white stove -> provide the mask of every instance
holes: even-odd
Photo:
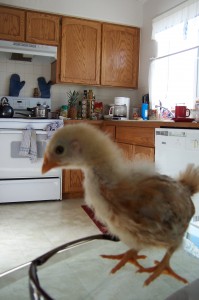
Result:
[[[0,118],[0,198],[0,203],[33,201],[60,200],[62,199],[62,173],[61,169],[55,169],[50,171],[46,174],[42,175],[41,171],[43,160],[43,155],[49,138],[53,133],[53,132],[49,132],[52,127],[54,131],[63,125],[63,121],[59,119],[46,119],[28,118]],[[35,138],[34,142],[37,149],[37,155],[36,160],[32,162],[29,155],[25,157],[20,155],[21,144],[26,130],[30,130],[30,133],[34,133]],[[15,108],[20,106],[24,111],[28,107],[36,106],[38,102],[44,104],[51,106],[50,99],[7,97],[11,106]]]

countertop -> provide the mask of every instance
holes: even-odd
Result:
[[[170,121],[148,120],[144,121],[136,120],[130,120],[126,121],[122,120],[64,120],[64,124],[69,124],[79,122],[84,122],[89,123],[94,125],[105,126],[109,125],[110,127],[111,125],[118,126],[137,127],[146,127],[151,128],[166,127],[185,128],[194,128],[199,129],[199,123],[193,122],[178,122]]]

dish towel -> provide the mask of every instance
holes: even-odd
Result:
[[[34,162],[37,160],[37,150],[36,137],[36,133],[34,129],[33,130],[30,126],[26,126],[28,127],[23,131],[23,135],[21,144],[20,146],[19,155],[23,157],[29,157],[31,162],[33,163]]]
[[[45,129],[47,132],[47,140],[49,140],[52,136],[56,130],[64,126],[64,124],[63,120],[59,120],[55,121],[47,125]]]

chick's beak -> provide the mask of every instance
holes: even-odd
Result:
[[[44,156],[42,168],[42,174],[46,173],[47,172],[53,168],[57,167],[59,166],[57,162],[51,159],[50,160],[46,153],[45,152]]]

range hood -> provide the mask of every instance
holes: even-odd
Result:
[[[57,57],[57,47],[53,46],[43,45],[39,44],[35,44],[20,42],[14,42],[2,40],[0,40],[0,52],[6,52],[11,53],[20,54],[21,57],[30,57],[35,55],[40,56],[44,56],[54,58],[56,59]]]

